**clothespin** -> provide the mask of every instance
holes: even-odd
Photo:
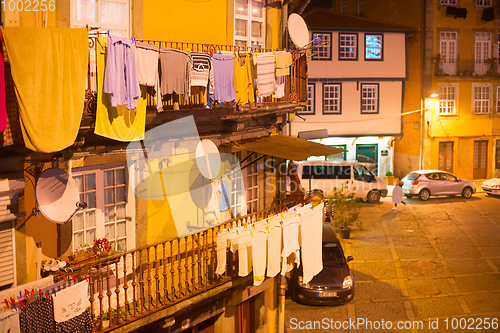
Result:
[[[107,33],[109,37],[109,30],[107,30]]]
[[[72,277],[75,283],[76,282],[78,281],[76,279],[74,274]]]
[[[67,281],[64,275],[62,277],[65,282],[67,282]]]
[[[88,282],[87,276],[85,276],[85,280]]]
[[[23,292],[19,291],[19,298],[23,298],[22,293]]]
[[[6,305],[7,308],[9,308],[9,302],[7,298],[5,298],[4,301]]]
[[[23,302],[23,300],[21,300],[20,303],[23,307],[24,309],[25,307],[25,306]]]
[[[86,28],[88,32],[88,24],[86,24]]]
[[[30,294],[28,290],[26,289],[24,289],[25,294],[25,298],[27,294],[28,298]]]
[[[35,296],[35,288],[33,284],[32,289],[32,294],[31,294],[34,299]]]
[[[213,51],[211,49],[210,53],[210,56],[213,56]]]
[[[42,291],[43,290],[39,289],[40,296],[42,296]]]
[[[56,296],[56,291],[54,287],[53,290],[54,296]]]
[[[12,297],[11,300],[12,305],[17,312],[17,308],[15,304],[15,301]]]
[[[45,295],[47,299],[50,299],[46,291],[45,294]]]

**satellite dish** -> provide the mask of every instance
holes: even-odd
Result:
[[[42,172],[38,179],[35,189],[35,196],[40,212],[48,219],[57,223],[63,224],[70,220],[78,210],[86,208],[86,203],[79,203],[79,191],[73,179],[68,173],[63,170],[55,168],[51,168]]]
[[[212,141],[207,139],[202,139],[198,144],[196,148],[196,157],[197,165],[201,173],[205,178],[212,179],[216,178],[220,171],[221,161],[218,148]]]
[[[291,39],[296,46],[301,49],[305,48],[309,43],[309,31],[307,26],[305,22],[301,16],[293,12],[288,19],[288,29],[289,35]]]

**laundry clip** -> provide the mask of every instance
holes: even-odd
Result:
[[[72,277],[75,283],[76,282],[78,281],[76,279],[74,274]]]

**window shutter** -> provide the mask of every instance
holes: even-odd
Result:
[[[13,237],[14,239],[13,224],[11,220],[7,222],[0,222],[0,286],[8,285],[14,283],[14,271],[15,267],[14,262],[14,244]],[[3,209],[0,213],[3,213]]]

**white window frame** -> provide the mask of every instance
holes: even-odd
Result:
[[[246,194],[247,206],[247,213],[250,214],[255,213],[259,211],[259,170],[261,162],[260,160],[249,165],[246,169],[247,174],[246,177],[247,181],[246,186],[246,190],[247,196]]]
[[[357,34],[349,33],[339,33],[339,60],[357,60],[358,56],[358,44],[359,46],[358,40],[358,36]],[[353,42],[354,45],[347,45],[346,42]],[[351,51],[345,50],[349,48],[350,48],[354,49]]]
[[[231,211],[234,217],[238,216],[242,216],[246,215],[246,193],[243,180],[245,176],[246,169],[244,169],[239,172],[232,173],[232,177],[230,184],[230,199]],[[238,165],[242,159],[242,152],[240,151],[238,152],[234,152],[235,158],[238,162]],[[242,188],[237,189],[237,184],[241,184]],[[240,198],[240,202],[237,203],[238,198]],[[234,165],[233,160],[230,164]]]
[[[313,47],[311,60],[331,60],[332,56],[332,32],[312,32],[312,40],[318,37],[320,38],[313,43]],[[323,45],[314,47],[315,43]]]
[[[490,0],[475,0],[475,5],[479,7],[491,7],[492,5],[492,1]]]
[[[341,114],[341,83],[323,83],[323,114]],[[335,95],[332,97],[331,95]]]
[[[491,101],[491,89],[489,85],[478,85],[472,84],[472,104],[473,102],[472,109],[474,114],[479,115],[489,114],[490,110]]]
[[[361,114],[374,114],[379,113],[379,84],[361,83]],[[363,96],[364,94],[370,95],[372,96]],[[365,106],[365,110],[363,110],[363,106]]]
[[[457,6],[458,4],[458,0],[440,0],[439,3],[440,5],[445,6]]]
[[[306,107],[298,113],[301,114],[315,114],[315,84],[313,83],[309,83],[307,87],[308,89],[308,94],[307,92],[308,99],[308,103]]]
[[[439,87],[439,101],[438,112],[439,116],[456,115],[458,110],[458,85],[453,84],[451,85],[444,85]],[[453,94],[453,98],[448,98],[451,94]]]
[[[76,168],[72,170],[72,177],[83,176],[84,182],[84,175],[95,174],[95,179],[96,187],[95,191],[96,195],[96,208],[89,207],[74,215],[81,214],[85,214],[91,211],[95,211],[95,239],[107,237],[110,241],[117,239],[117,230],[116,223],[125,222],[125,236],[119,237],[119,240],[126,239],[126,251],[131,250],[135,248],[135,198],[133,194],[133,190],[129,178],[129,171],[126,163],[114,163],[90,167]],[[104,177],[105,171],[123,169],[125,178],[125,218],[113,221],[105,222],[105,209],[104,198],[105,194]],[[85,224],[83,229],[79,230],[75,230],[75,224],[73,221],[72,226],[72,245],[73,251],[78,250],[78,246],[74,240],[75,232],[79,232],[84,231],[84,244],[92,246],[94,241],[86,238],[86,231],[93,228],[86,228]],[[110,226],[114,224],[115,230],[115,239],[110,239],[106,233],[106,225]],[[82,192],[80,201],[85,199],[85,197],[82,199]]]
[[[266,24],[266,13],[265,0],[248,0],[248,8],[247,15],[243,15],[238,13],[239,10],[235,0],[234,7],[234,19],[233,23],[235,28],[237,19],[246,21],[246,26],[247,36],[236,36],[236,27],[234,30],[234,45],[238,45],[242,42],[246,42],[246,47],[250,47],[265,48]],[[252,10],[252,1],[258,1],[263,3],[262,10],[262,18],[251,16]],[[252,37],[252,21],[260,23],[262,28],[261,37]]]

